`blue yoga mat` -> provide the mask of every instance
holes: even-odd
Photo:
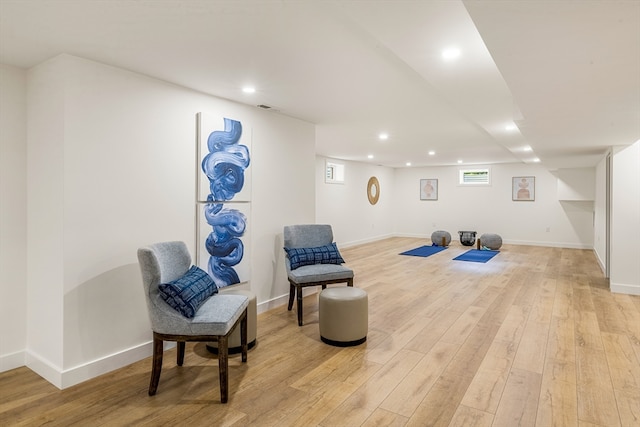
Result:
[[[485,263],[499,253],[499,251],[487,250],[482,250],[472,249],[458,256],[454,260],[474,262]]]
[[[434,254],[447,249],[447,247],[439,246],[424,246],[400,253],[400,255],[418,256],[423,257],[427,257]]]

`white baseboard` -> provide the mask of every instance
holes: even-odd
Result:
[[[152,342],[150,341],[139,345],[63,371],[45,359],[34,353],[27,350],[24,365],[58,388],[64,389],[112,371],[124,367],[148,357],[152,356]],[[175,343],[167,342],[164,345],[165,350],[175,347]]]
[[[257,304],[257,313],[259,314],[267,311],[273,308],[288,304],[289,294],[283,295]]]
[[[593,249],[593,245],[561,242],[532,241],[514,240],[507,240],[503,239],[503,244],[521,245],[534,246],[553,247],[577,249]],[[345,247],[353,246],[365,243],[368,243],[392,237],[405,237],[426,239],[428,241],[426,244],[431,244],[431,235],[426,235],[410,233],[397,233],[377,237],[360,241],[345,243],[340,246]],[[457,235],[452,234],[452,241],[456,241]]]
[[[640,295],[640,286],[636,285],[611,283],[610,288],[611,292],[632,295]]]
[[[64,389],[101,375],[131,364],[148,357],[152,356],[152,341],[147,342],[130,348],[101,358],[63,371],[61,377],[61,388]],[[167,348],[172,346],[164,346]]]
[[[358,245],[375,242],[376,241],[382,240],[393,237],[397,237],[397,235],[393,234],[385,234],[387,235],[382,235],[359,240],[355,241],[347,242],[340,242],[339,247],[345,248]]]
[[[47,360],[34,352],[27,350],[25,358],[25,365],[34,372],[58,388],[62,390],[62,369],[52,364]]]
[[[0,372],[4,372],[20,367],[25,366],[25,351],[19,351],[13,353],[0,356]]]
[[[594,254],[602,272],[602,273],[606,275],[606,267],[604,262],[605,261],[601,259],[599,254],[594,247],[593,252]]]
[[[593,249],[593,245],[561,242],[532,241],[507,240],[503,240],[503,244],[522,245],[532,246],[553,247],[574,249]]]

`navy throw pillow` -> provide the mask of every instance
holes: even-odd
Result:
[[[335,242],[329,245],[307,248],[284,248],[289,258],[291,266],[291,269],[296,269],[302,266],[318,264],[341,264],[345,262],[338,250]]]
[[[194,265],[181,277],[171,282],[164,284],[158,286],[161,298],[168,304],[184,316],[188,318],[193,318],[200,307],[209,297],[218,292],[218,289],[210,276],[205,271]]]

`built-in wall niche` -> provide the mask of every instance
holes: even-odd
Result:
[[[327,160],[325,170],[325,183],[336,184],[343,184],[345,180],[345,165],[337,162]]]

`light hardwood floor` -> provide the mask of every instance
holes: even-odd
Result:
[[[230,403],[220,404],[216,361],[203,344],[188,345],[184,367],[175,366],[175,349],[166,352],[157,396],[147,396],[151,362],[149,358],[61,392],[25,367],[0,374],[0,425],[120,426],[124,425],[265,426],[640,426],[640,297],[611,293],[591,250],[504,245],[498,255],[486,264],[456,261],[451,259],[470,248],[454,243],[447,250],[426,258],[402,256],[398,253],[427,243],[424,239],[394,238],[341,250],[349,266],[356,270],[355,284],[369,293],[369,333],[367,343],[351,348],[334,348],[319,341],[316,293],[305,296],[304,327],[297,327],[295,311],[287,312],[285,305],[258,316],[258,345],[249,353],[248,364],[241,364],[238,356],[229,358]]]

